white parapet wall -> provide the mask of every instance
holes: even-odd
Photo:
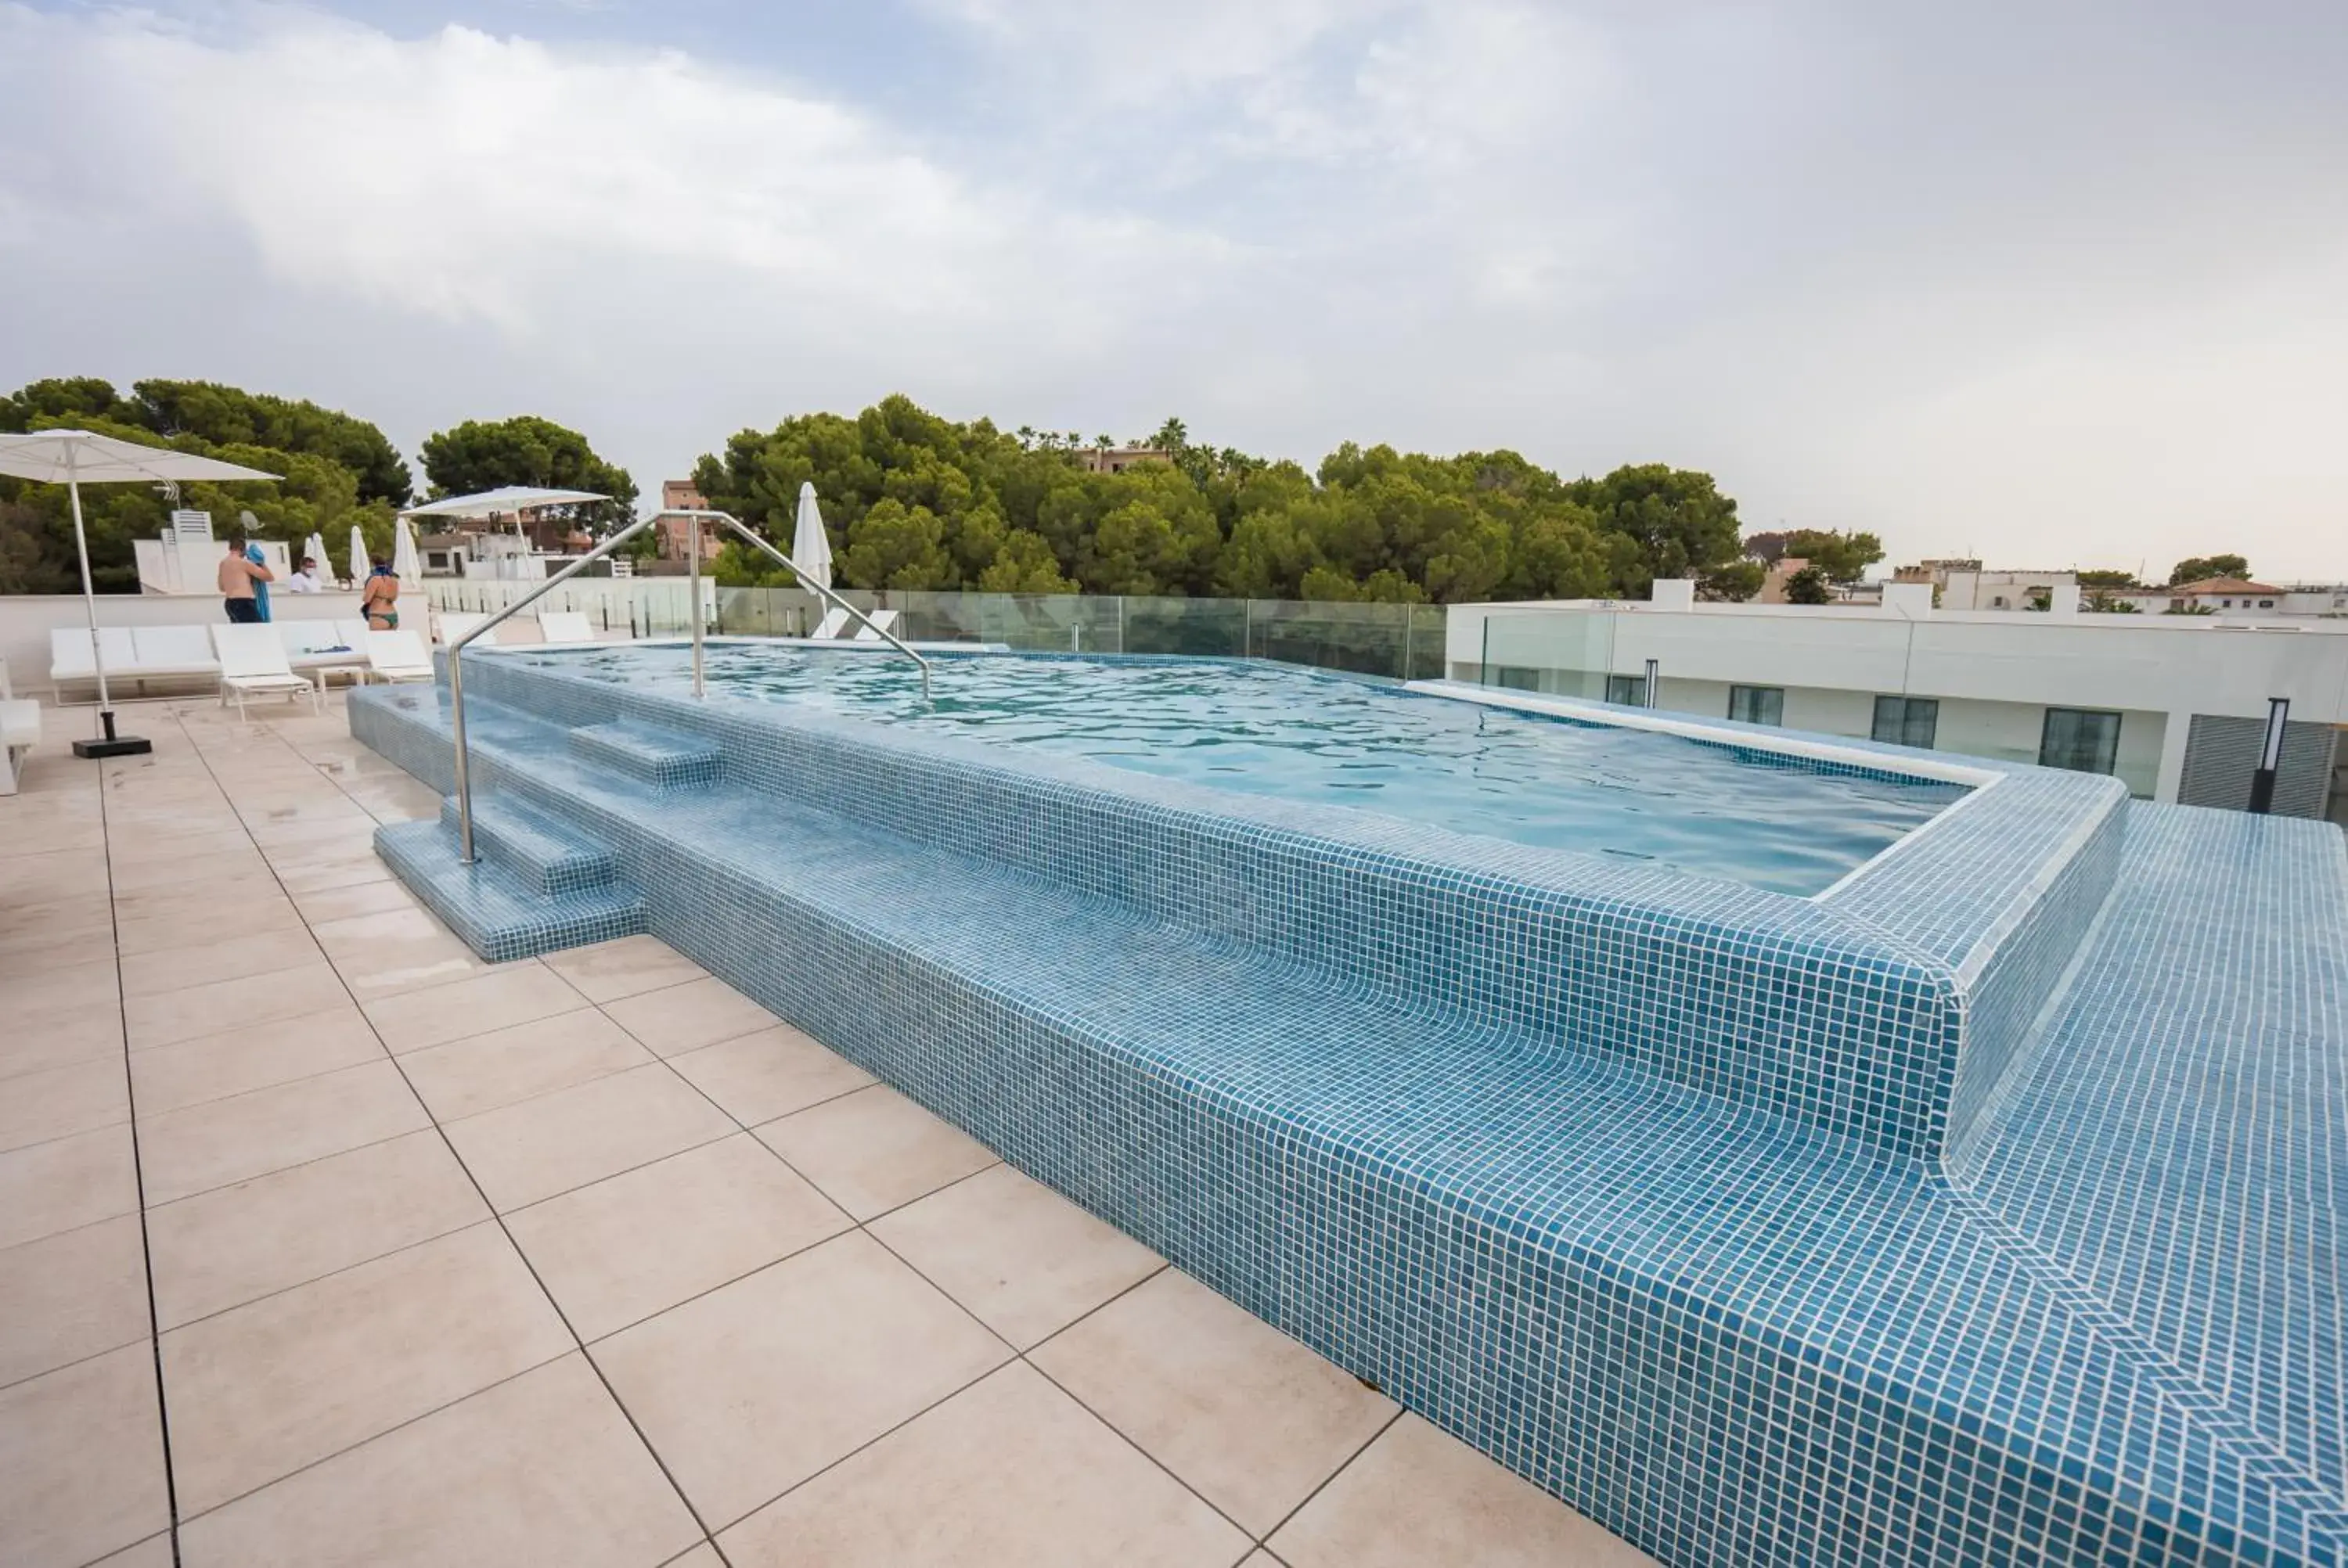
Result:
[[[11,680],[19,695],[51,694],[56,689],[50,676],[52,629],[87,626],[85,602],[79,595],[0,595],[0,657],[6,660]],[[104,627],[150,627],[226,623],[221,600],[215,596],[99,594],[96,599],[98,624]],[[356,619],[361,615],[358,595],[347,592],[294,594],[278,589],[271,597],[273,620]]]

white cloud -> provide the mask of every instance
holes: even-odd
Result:
[[[1713,467],[1755,522],[1872,527],[1902,556],[1950,550],[2129,562],[2240,544],[2263,571],[2348,574],[2338,527],[2348,395],[2330,367],[2348,353],[2348,129],[2322,52],[2185,27],[2040,27],[2019,51],[1944,18],[1924,25],[1837,0],[1771,7],[1474,0],[1208,0],[1180,12],[1065,0],[930,0],[929,81],[974,86],[865,100],[644,45],[554,43],[451,27],[414,38],[295,8],[231,9],[191,27],[140,12],[37,12],[1,3],[0,385],[44,374],[201,374],[322,398],[380,419],[405,446],[454,419],[532,410],[577,425],[649,481],[741,426],[903,390],[951,415],[1132,434],[1179,413],[1204,437],[1307,460],[1348,437],[1438,450],[1510,445],[1567,472],[1652,459]]]

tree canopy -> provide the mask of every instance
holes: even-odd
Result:
[[[204,383],[140,381],[127,399],[98,377],[36,381],[0,399],[0,431],[83,428],[138,442],[205,455],[282,476],[278,481],[182,486],[181,505],[209,511],[224,528],[244,509],[255,514],[258,538],[284,541],[296,554],[310,533],[324,534],[331,550],[341,547],[355,522],[372,552],[389,553],[395,497],[407,495],[408,471],[373,425],[316,405]],[[0,593],[67,593],[80,587],[66,487],[0,477]],[[107,483],[83,488],[83,508],[94,586],[101,591],[136,591],[138,585],[133,540],[158,536],[167,525],[170,504],[152,486]]]
[[[510,486],[564,488],[605,494],[611,500],[565,509],[591,530],[621,526],[633,517],[637,490],[630,474],[597,456],[582,434],[536,415],[521,415],[496,421],[468,421],[427,437],[420,452],[433,498],[474,493]]]
[[[1759,579],[1740,561],[1735,505],[1706,475],[1653,463],[1569,481],[1509,451],[1436,456],[1345,443],[1309,473],[1302,466],[1194,444],[1179,418],[1133,445],[1169,454],[1107,474],[1087,466],[1081,437],[946,420],[896,395],[852,417],[826,413],[791,417],[769,431],[744,430],[696,465],[694,482],[709,502],[788,545],[801,483],[812,481],[821,500],[840,580],[850,587],[1450,602],[1488,599],[1643,595],[1656,576],[1717,577],[1723,596],[1749,597]],[[739,551],[727,551],[719,569],[746,575],[753,569]]]
[[[2206,557],[2188,558],[2177,563],[2172,569],[2168,582],[2171,586],[2219,578],[2247,579],[2250,573],[2247,559],[2240,554],[2219,554]]]

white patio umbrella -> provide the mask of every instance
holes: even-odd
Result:
[[[826,529],[819,513],[815,488],[811,482],[803,482],[799,491],[791,557],[803,578],[829,589],[831,586],[832,554]]]
[[[351,526],[351,584],[353,588],[363,589],[366,586],[367,569],[366,537],[359,532],[359,526],[354,522]]]
[[[520,532],[520,515],[522,510],[552,506],[577,505],[609,500],[603,494],[556,488],[527,487],[504,487],[471,495],[438,498],[402,510],[401,517],[458,517],[473,518],[511,515]]]
[[[98,624],[79,491],[80,483],[272,480],[280,476],[175,450],[158,448],[85,431],[59,429],[24,434],[0,433],[0,474],[67,486],[98,690],[104,740],[74,742],[77,755],[97,757],[149,752],[152,745],[143,738],[117,736]]]
[[[407,515],[402,514],[396,521],[393,568],[396,574],[405,582],[419,581],[423,574],[420,555],[417,544],[412,523]]]

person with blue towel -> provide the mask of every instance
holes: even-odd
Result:
[[[266,568],[266,557],[258,541],[252,538],[259,527],[256,517],[249,509],[241,511],[239,516],[240,532],[248,541],[244,558],[252,565],[264,569],[252,581],[255,620],[267,623],[271,619],[268,581],[272,580]]]

